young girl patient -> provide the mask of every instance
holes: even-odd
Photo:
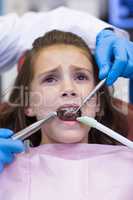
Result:
[[[44,124],[41,130],[29,137],[31,147],[28,153],[23,153],[17,156],[13,164],[6,167],[0,178],[0,184],[1,188],[0,195],[0,199],[4,200],[8,199],[13,200],[17,199],[22,200],[43,200],[44,198],[48,200],[58,199],[69,200],[67,199],[86,200],[91,199],[95,200],[99,199],[118,200],[132,200],[133,177],[129,174],[133,167],[133,154],[131,150],[121,145],[118,145],[116,141],[98,131],[80,123],[71,117],[67,117],[57,116]],[[9,128],[16,132],[24,128],[30,124],[45,117],[51,112],[64,109],[68,110],[73,109],[77,109],[83,100],[95,86],[98,82],[98,69],[87,45],[80,37],[71,33],[54,30],[35,40],[32,49],[26,52],[24,60],[19,68],[19,72],[15,82],[14,87],[10,96],[8,105],[0,116],[0,126]],[[102,123],[108,126],[114,130],[120,131],[117,122],[123,116],[116,111],[112,106],[108,89],[105,85],[77,114],[77,116],[85,115],[95,118]]]

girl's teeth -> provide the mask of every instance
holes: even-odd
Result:
[[[67,108],[59,108],[57,111],[57,115],[61,120],[66,121],[75,121],[77,117],[80,117],[81,115],[81,111],[79,110],[76,114],[75,112],[77,109],[77,107],[71,107]]]

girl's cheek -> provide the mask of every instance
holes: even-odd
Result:
[[[85,115],[92,117],[95,117],[98,111],[98,107],[97,100],[96,96],[94,97],[92,97],[86,104],[83,108],[82,111],[83,111],[82,114]]]
[[[45,105],[43,106],[47,105],[48,106],[52,104],[57,100],[58,92],[56,88],[54,87],[51,88],[47,87],[39,86],[35,88],[34,87],[31,93],[30,94],[30,103],[31,101],[33,105]]]
[[[92,83],[88,84],[90,85],[87,84],[83,86],[85,87],[81,87],[80,90],[81,91],[80,94],[82,98],[88,96],[90,92],[94,89],[94,84]]]
[[[48,89],[48,90],[41,88],[42,89],[38,88],[38,91],[36,87],[36,90],[35,90],[30,93],[30,97],[29,102],[30,100],[30,105],[34,111],[35,114],[38,119],[40,119],[44,117],[50,112],[55,111],[59,104],[59,99],[58,95],[59,97],[57,90],[52,90]]]

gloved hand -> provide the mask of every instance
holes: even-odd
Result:
[[[14,158],[14,154],[19,153],[25,150],[24,144],[19,140],[13,140],[10,138],[13,133],[11,130],[7,129],[0,129],[0,172],[2,172],[4,168],[5,163],[6,164],[9,164],[13,162]]]
[[[111,85],[116,81],[119,76],[128,78],[133,79],[133,43],[127,39],[126,38],[117,36],[114,31],[110,30],[102,30],[98,35],[96,39],[96,48],[95,55],[96,61],[98,65],[99,69],[99,78],[101,79],[105,79],[103,78],[107,77],[107,82],[106,80],[107,85]]]

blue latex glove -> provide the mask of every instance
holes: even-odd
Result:
[[[2,172],[4,168],[4,165],[12,163],[14,159],[14,154],[19,153],[25,150],[24,143],[23,145],[22,141],[18,140],[13,140],[10,138],[13,133],[11,130],[7,129],[0,129],[0,172]]]
[[[133,43],[127,39],[123,37],[117,36],[114,31],[108,30],[102,30],[98,35],[96,39],[96,48],[95,55],[96,61],[98,65],[99,69],[99,79],[104,79],[106,76],[107,78],[107,82],[106,80],[107,85],[111,85],[116,81],[119,76],[128,78],[133,79]]]

